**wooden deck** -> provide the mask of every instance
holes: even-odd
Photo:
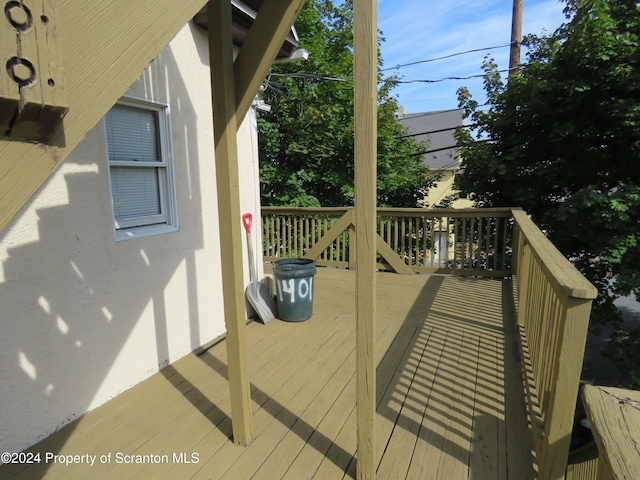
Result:
[[[320,268],[315,281],[314,316],[304,323],[290,323],[274,320],[265,326],[254,322],[248,328],[255,438],[247,448],[232,444],[225,342],[220,342],[201,356],[189,355],[31,448],[30,452],[41,452],[41,463],[26,468],[8,464],[0,467],[0,479],[73,478],[259,479],[354,478],[356,461],[354,271]],[[377,479],[535,479],[531,443],[526,418],[510,302],[510,284],[502,280],[378,273],[377,372]],[[45,455],[75,455],[78,463],[63,465]]]

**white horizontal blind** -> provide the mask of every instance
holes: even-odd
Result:
[[[110,168],[113,205],[117,228],[146,225],[164,222],[161,187],[164,165],[159,146],[157,111],[152,110],[115,105],[105,117]],[[121,222],[126,219],[137,219],[137,221]]]
[[[142,217],[161,214],[159,182],[157,168],[151,167],[134,168],[124,167],[111,167],[111,180],[115,219]]]
[[[105,117],[110,161],[154,162],[161,161],[158,148],[157,119],[156,111],[137,109],[116,105]]]

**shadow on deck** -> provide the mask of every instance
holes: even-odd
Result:
[[[271,322],[267,325],[249,324],[248,331],[255,440],[246,448],[232,444],[225,342],[220,342],[199,356],[191,354],[34,446],[29,452],[40,453],[40,462],[29,466],[1,465],[1,478],[178,478],[245,479],[355,478],[356,463],[354,273],[346,270],[318,269],[313,318],[303,323]],[[532,450],[524,402],[510,296],[510,284],[502,280],[379,273],[378,280],[377,327],[377,429],[378,478],[493,479],[534,479]]]

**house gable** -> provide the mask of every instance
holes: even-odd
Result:
[[[408,130],[408,134],[414,137],[418,143],[422,142],[427,145],[423,153],[423,163],[429,167],[431,174],[438,177],[438,181],[430,188],[424,201],[429,206],[435,206],[452,195],[457,196],[454,186],[455,177],[460,167],[460,155],[454,135],[456,129],[464,124],[462,109],[448,110],[407,114],[400,113],[397,121]],[[468,208],[472,206],[472,202],[464,198],[456,198],[451,205],[456,208]]]

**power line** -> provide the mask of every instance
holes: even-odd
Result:
[[[301,73],[291,74],[283,73],[285,74],[277,73],[270,73],[268,77],[269,78],[273,76],[279,77],[292,78],[309,78],[321,80],[337,81],[344,82],[353,82],[353,79],[341,78],[325,76],[313,74],[307,74]]]
[[[426,154],[438,152],[452,149],[457,148],[459,148],[459,145],[453,145],[451,146],[443,147],[435,149],[431,149],[414,153],[413,153],[408,156],[415,156],[426,155]]]
[[[394,78],[388,78],[380,80],[380,82],[387,82],[407,84],[412,83],[437,83],[449,80],[465,80],[475,78],[480,78],[484,77],[488,74],[486,73],[480,74],[460,77],[445,77],[438,79],[427,79],[405,80],[398,80]],[[498,73],[510,72],[512,69],[503,69],[501,70],[497,70]]]
[[[461,110],[464,110],[461,108],[453,108],[451,109],[446,109],[442,110],[425,112],[416,114],[405,114],[404,118],[410,117],[411,118],[417,118],[427,116],[431,116],[449,112],[453,112]]]
[[[426,155],[427,153],[431,153],[440,152],[444,150],[449,150],[453,148],[460,148],[460,145],[452,145],[448,147],[436,148],[432,150],[425,150],[421,152],[419,152],[413,153],[408,156],[412,157],[416,157],[419,155]],[[492,140],[489,138],[482,138],[474,141],[477,143],[484,142],[489,142]]]
[[[411,154],[408,156],[414,156],[425,155],[429,153],[433,153],[437,152],[456,148],[460,148],[460,145],[451,145],[453,146],[449,146],[436,149],[422,151]],[[491,139],[479,139],[474,141],[478,142],[484,142],[491,141]]]
[[[408,134],[394,137],[396,139],[412,137],[434,133],[440,133],[448,131],[456,130],[458,128],[473,128],[478,124],[470,124],[468,125],[459,125],[455,127],[452,127],[435,130],[428,131],[424,132]]]
[[[388,67],[379,71],[386,71],[396,69],[403,67],[432,62],[466,54],[471,53],[482,51],[486,51],[494,49],[509,47],[512,45],[510,43],[500,45],[469,50],[455,53],[443,56],[430,59],[422,60],[404,64],[399,64],[393,67]]]
[[[465,76],[445,77],[438,79],[425,79],[401,80],[391,77],[381,79],[378,83],[388,83],[388,82],[401,84],[416,83],[436,83],[451,80],[462,80],[485,77],[487,73],[479,74]],[[289,74],[271,73],[270,76],[274,76],[286,78],[308,78],[320,80],[347,82],[353,82],[353,78],[342,78],[325,76],[313,74],[293,73]],[[495,70],[499,73],[509,72],[512,69]]]
[[[387,71],[401,68],[402,67],[411,66],[419,64],[432,62],[455,57],[471,53],[509,47],[516,45],[520,45],[523,43],[521,42],[512,41],[512,42],[504,44],[488,47],[479,48],[455,53],[438,57],[417,61],[404,64],[399,64],[395,66],[382,69],[379,71]],[[545,40],[552,37],[545,37],[541,36],[540,39]]]

